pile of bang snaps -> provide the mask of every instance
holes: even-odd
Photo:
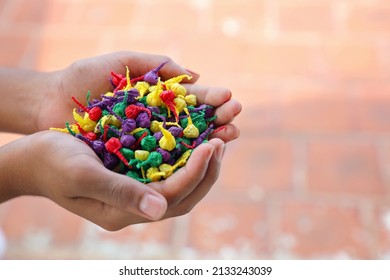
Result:
[[[215,128],[213,122],[216,118],[213,107],[206,104],[198,104],[196,95],[187,93],[186,89],[181,83],[183,79],[192,79],[190,75],[180,75],[162,82],[159,71],[168,62],[165,62],[141,76],[131,79],[128,67],[125,76],[111,72],[110,81],[113,87],[113,91],[102,94],[100,100],[96,99],[90,100],[90,91],[86,97],[86,105],[84,105],[74,97],[72,98],[79,108],[73,110],[74,124],[66,123],[66,128],[50,128],[52,129],[68,133],[84,141],[96,154],[102,161],[105,167],[115,172],[124,174],[143,183],[148,183],[163,180],[185,165],[193,150],[202,143],[207,141],[210,134],[224,127]]]

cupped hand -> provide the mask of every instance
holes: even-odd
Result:
[[[37,121],[38,131],[45,130],[51,127],[64,127],[65,122],[73,123],[72,111],[77,105],[72,101],[71,97],[73,96],[86,105],[86,95],[89,90],[91,91],[91,98],[96,98],[100,99],[101,94],[112,90],[112,86],[109,81],[110,71],[125,74],[125,67],[129,66],[131,78],[137,77],[142,75],[164,62],[168,62],[164,66],[159,72],[160,76],[165,80],[178,75],[185,74],[192,76],[192,80],[186,81],[186,85],[188,92],[197,95],[199,104],[205,103],[216,107],[216,113],[217,117],[216,124],[219,126],[227,126],[217,134],[211,136],[218,137],[227,142],[238,137],[239,133],[238,128],[231,123],[241,110],[241,104],[235,100],[232,100],[230,91],[225,88],[209,87],[193,84],[198,80],[199,75],[186,69],[178,64],[168,57],[159,55],[155,55],[123,51],[81,60],[74,63],[67,68],[56,72],[50,73],[48,78],[49,82],[46,90],[42,92],[41,104],[38,107],[38,114]]]
[[[239,130],[232,122],[241,110],[241,104],[232,98],[231,92],[227,88],[210,87],[194,84],[200,76],[185,69],[167,57],[129,52],[119,52],[98,57],[81,60],[60,71],[49,73],[50,81],[48,89],[43,95],[37,120],[38,125],[37,130],[45,130],[51,127],[64,127],[65,122],[73,123],[72,110],[75,106],[71,99],[73,95],[84,104],[87,91],[91,90],[91,98],[100,98],[100,94],[113,90],[108,78],[110,71],[124,74],[126,65],[130,68],[131,77],[137,77],[165,62],[169,62],[158,72],[164,80],[182,74],[189,74],[194,78],[184,84],[188,92],[197,95],[198,103],[214,105],[216,117],[215,126],[223,128],[212,134],[208,143],[202,144],[195,149],[186,165],[164,181],[150,183],[146,185],[124,175],[115,173],[105,168],[99,159],[85,143],[69,135],[55,132],[41,132],[27,137],[34,137],[31,151],[36,151],[35,158],[41,160],[32,166],[40,166],[39,176],[31,174],[31,185],[36,192],[53,200],[63,207],[109,230],[116,230],[132,224],[163,219],[185,214],[193,208],[207,193],[218,178],[225,144],[239,136]]]
[[[223,142],[218,139],[214,139],[196,148],[186,165],[166,180],[149,184],[144,184],[124,175],[116,173],[106,169],[90,147],[82,141],[65,133],[47,131],[26,136],[1,148],[6,155],[9,150],[14,155],[24,155],[23,160],[13,160],[8,165],[7,175],[9,183],[8,187],[13,190],[15,196],[26,195],[37,195],[47,197],[66,209],[108,230],[117,230],[132,224],[158,220],[185,214],[193,208],[204,196],[218,177],[219,170],[224,148]],[[23,172],[23,176],[17,175]]]

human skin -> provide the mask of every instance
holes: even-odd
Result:
[[[205,196],[217,180],[226,143],[239,137],[239,130],[232,122],[241,110],[241,104],[233,99],[229,89],[203,86],[194,83],[198,80],[199,75],[182,67],[166,56],[153,55],[130,52],[119,52],[78,61],[64,69],[53,72],[40,72],[27,70],[0,68],[0,99],[0,131],[28,134],[0,148],[0,203],[24,195],[30,195],[47,197],[68,210],[91,221],[108,230],[117,230],[132,224],[159,220],[186,214]],[[124,175],[115,173],[105,168],[100,160],[91,149],[80,140],[67,134],[46,130],[51,127],[62,127],[66,121],[71,122],[74,104],[70,96],[74,96],[79,100],[84,100],[87,91],[91,90],[91,98],[99,98],[100,94],[113,89],[107,78],[108,71],[123,73],[126,65],[130,68],[132,77],[137,77],[166,61],[168,62],[159,72],[163,80],[182,74],[190,74],[193,78],[185,83],[188,92],[196,94],[199,102],[214,106],[217,117],[214,125],[226,127],[211,135],[209,142],[202,144],[196,148],[185,166],[163,181],[144,184]]]

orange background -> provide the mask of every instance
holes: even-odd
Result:
[[[0,225],[7,239],[7,250],[4,257],[10,259],[56,259],[204,259],[208,258],[279,259],[381,259],[390,257],[390,4],[387,0],[193,0],[189,1],[169,0],[96,0],[0,0],[0,65],[49,71],[64,68],[75,60],[118,50],[130,50],[168,55],[185,67],[202,74],[199,83],[231,88],[235,98],[242,102],[244,110],[236,122],[242,131],[240,139],[228,145],[220,178],[206,198],[189,215],[156,223],[132,226],[117,232],[107,232],[42,198],[19,198],[0,205]],[[20,136],[0,133],[0,145]]]

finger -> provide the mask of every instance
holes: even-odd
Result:
[[[233,121],[236,116],[241,112],[242,108],[241,104],[236,100],[235,99],[231,99],[219,107],[217,107],[215,111],[215,115],[217,116],[216,120],[213,122],[218,126],[219,126],[227,124]]]
[[[203,178],[206,173],[209,161],[214,151],[214,146],[208,143],[204,143],[197,147],[192,153],[190,158],[184,167],[181,168],[171,176],[165,180],[157,183],[149,184],[153,187],[160,192],[167,200],[170,208],[171,207],[177,204],[192,192]]]
[[[156,191],[146,185],[139,182],[125,175],[115,173],[107,169],[101,165],[93,164],[87,168],[92,175],[93,176],[87,176],[73,175],[80,178],[78,183],[83,192],[82,195],[78,194],[74,197],[82,197],[91,198],[100,201],[109,205],[140,216],[153,220],[158,220],[165,214],[167,207],[167,203],[164,197]]]
[[[232,96],[231,92],[227,89],[222,87],[212,87],[204,86],[196,84],[184,84],[184,85],[187,90],[188,94],[193,94],[197,96],[197,100],[199,104],[207,104],[216,107],[220,106],[230,100]]]
[[[210,135],[210,139],[218,138],[227,143],[233,140],[238,138],[240,134],[240,130],[233,124],[228,124],[216,130],[216,132],[215,132]]]
[[[192,77],[192,80],[185,79],[185,82],[191,83],[195,83],[199,79],[199,75],[197,73],[188,70],[177,63],[167,56],[150,54],[141,53],[133,52],[121,52],[117,54],[123,65],[123,69],[119,69],[120,73],[124,71],[124,66],[128,66],[131,72],[130,72],[133,77],[140,76],[166,62],[166,64],[160,69],[159,74],[164,81],[168,79],[179,75],[186,74]]]
[[[216,147],[210,160],[206,174],[196,188],[184,199],[174,208],[167,210],[167,216],[174,216],[183,215],[191,211],[196,204],[204,198],[214,184],[218,178],[220,170],[221,162],[224,152],[225,148],[225,144],[219,139],[213,139],[208,142]]]
[[[135,215],[121,209],[109,205],[100,201],[94,199],[82,197],[78,197],[69,199],[62,206],[72,212],[92,222],[109,231],[116,231],[121,229],[129,225],[148,221],[151,219]]]

